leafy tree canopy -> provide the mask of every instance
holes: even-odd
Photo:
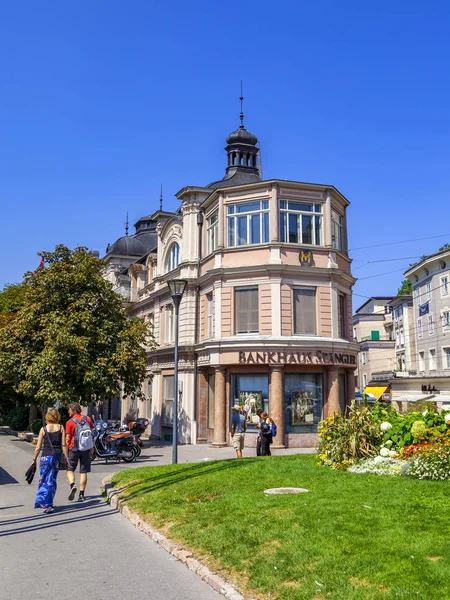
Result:
[[[401,285],[398,290],[397,294],[400,295],[407,295],[412,294],[412,284],[410,280],[406,279],[404,279],[401,284]]]
[[[127,320],[120,296],[114,292],[110,283],[104,279],[102,274],[103,262],[82,246],[73,251],[62,245],[57,245],[54,252],[44,252],[40,254],[47,266],[26,274],[24,280],[24,303],[13,319],[0,329],[0,378],[11,383],[16,391],[38,403],[52,404],[58,399],[63,405],[76,400],[86,404],[95,399],[103,399],[115,394],[122,388],[124,395],[141,396],[140,387],[145,377],[146,365],[146,350],[152,350],[155,345],[147,324],[141,319]]]

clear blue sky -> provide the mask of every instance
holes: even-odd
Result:
[[[353,251],[354,275],[361,278],[354,291],[362,296],[395,294],[404,268],[418,256],[432,252],[450,239],[450,109],[449,48],[450,4],[444,1],[386,0],[375,2],[321,0],[273,2],[150,1],[84,0],[76,3],[46,2],[3,3],[0,25],[1,78],[0,83],[0,201],[1,207],[0,284],[19,281],[25,271],[38,265],[37,251],[53,248],[55,244],[84,245],[104,252],[106,245],[123,234],[126,210],[132,222],[157,208],[160,182],[164,185],[165,208],[174,209],[178,204],[173,194],[185,185],[204,185],[223,176],[225,167],[225,136],[238,126],[239,79],[244,78],[245,126],[261,139],[264,176],[335,185],[352,203],[349,212],[350,249],[435,235],[441,238]],[[405,260],[365,264],[392,257]],[[355,296],[354,309],[365,299]],[[397,270],[380,278],[373,275]]]

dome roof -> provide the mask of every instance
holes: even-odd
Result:
[[[226,139],[227,145],[236,144],[244,144],[256,146],[258,142],[257,137],[253,134],[249,132],[241,125],[237,130],[231,133]]]
[[[147,249],[141,241],[134,236],[125,236],[118,239],[109,249],[107,253],[112,254],[128,256],[135,256],[140,257],[147,253]]]

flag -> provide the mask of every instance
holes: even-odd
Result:
[[[419,306],[419,317],[426,315],[428,312],[429,314],[429,301],[427,301],[427,302]]]
[[[44,259],[42,256],[39,264],[39,268],[44,268]]]

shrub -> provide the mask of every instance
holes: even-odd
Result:
[[[377,454],[382,441],[382,435],[378,421],[371,410],[367,407],[353,403],[348,412],[347,416],[336,414],[321,422],[319,429],[320,444],[319,449],[319,459],[323,465],[336,469],[348,469],[356,460],[370,457]]]
[[[421,420],[418,420],[413,423],[411,427],[411,433],[412,435],[415,440],[419,440],[425,436],[427,429],[425,422]]]
[[[22,407],[11,409],[6,416],[5,422],[10,428],[14,430],[21,431],[27,430],[28,426],[29,416],[29,407]]]
[[[30,431],[35,434],[38,434],[43,425],[43,421],[39,419],[38,419],[34,421],[33,421],[30,426]]]

